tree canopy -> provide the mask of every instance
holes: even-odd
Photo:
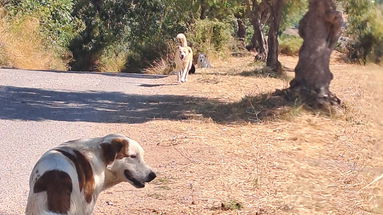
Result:
[[[285,29],[298,27],[299,21],[307,10],[308,0],[284,0],[281,6],[282,13],[278,25],[273,25],[273,9],[277,1],[269,0],[126,0],[91,0],[10,0],[1,2],[8,12],[7,20],[14,25],[32,17],[38,20],[41,34],[46,40],[46,45],[64,56],[63,52],[69,52],[72,59],[70,64],[73,69],[97,69],[99,64],[106,59],[110,59],[120,56],[126,71],[132,71],[127,67],[137,67],[137,71],[144,67],[148,66],[159,59],[168,57],[172,40],[177,33],[182,32],[187,33],[197,51],[210,51],[216,54],[226,49],[236,49],[233,41],[240,39],[244,40],[245,45],[252,45],[255,50],[267,54],[269,50],[265,35],[275,28],[276,38],[280,37]],[[342,5],[348,15],[347,33],[351,43],[347,46],[349,58],[365,61],[372,59],[377,62],[381,60],[382,28],[382,14],[381,9],[382,0],[371,1],[367,0],[340,0]],[[245,38],[237,38],[239,25]],[[266,55],[260,59],[266,60]]]

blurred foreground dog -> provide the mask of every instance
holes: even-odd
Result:
[[[142,148],[137,142],[122,135],[112,134],[103,137],[94,138],[88,139],[82,139],[66,142],[46,152],[39,160],[33,169],[30,178],[30,189],[26,211],[26,215],[51,215],[56,214],[79,215],[88,215],[92,213],[95,203],[100,192],[121,182],[128,182],[137,188],[143,188],[146,182],[152,181],[157,175],[145,163],[143,158],[144,152]]]

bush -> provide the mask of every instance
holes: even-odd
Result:
[[[124,44],[115,43],[105,48],[101,53],[96,64],[96,70],[102,72],[120,72],[125,70],[126,68],[127,58],[128,56],[127,47],[124,46]]]
[[[130,48],[128,56],[127,64],[126,68],[127,68],[126,72],[141,72],[146,69],[163,60],[167,61],[170,68],[174,60],[173,55],[174,49],[173,44],[170,39],[168,41],[164,38],[160,38],[160,35],[158,35],[158,39],[154,39],[157,37],[148,38],[147,41],[141,41],[136,43],[132,46]]]
[[[372,61],[376,63],[381,63],[383,60],[383,17],[382,10],[381,6],[375,6],[369,1],[365,1],[352,0],[346,1],[344,3],[348,17],[347,35],[350,39],[346,47],[347,49],[347,55],[351,62],[365,63],[369,61]]]
[[[291,56],[296,56],[299,54],[299,50],[302,45],[303,41],[303,39],[299,37],[283,34],[279,39],[279,47],[280,53]]]
[[[64,48],[68,46],[70,42],[77,34],[79,30],[80,21],[73,16],[72,17],[72,13],[75,1],[71,0],[12,0],[6,6],[11,16],[15,20],[23,20],[23,17],[33,17],[39,21],[40,25],[40,30],[47,41],[47,44],[49,44],[54,48]]]
[[[230,23],[226,23],[221,21],[205,19],[206,20],[199,20],[191,26],[191,30],[187,33],[187,37],[191,47],[192,47],[195,54],[196,55],[201,52],[210,55],[217,56],[221,56],[230,49],[230,43],[233,39],[232,34],[234,31],[233,27]]]
[[[22,19],[13,19],[11,23],[9,23],[4,19],[0,19],[0,66],[13,67],[27,69],[43,69],[66,70],[66,63],[56,54],[54,50],[46,45],[45,39],[40,32],[41,28],[40,21],[33,17],[22,16]]]

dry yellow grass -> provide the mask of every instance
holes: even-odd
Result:
[[[352,117],[327,117],[297,110],[297,114],[287,119],[281,118],[264,121],[254,121],[243,118],[226,118],[216,113],[221,111],[218,107],[230,106],[240,102],[244,96],[255,96],[268,93],[288,86],[288,80],[268,77],[261,75],[242,76],[255,69],[250,56],[243,58],[230,58],[225,61],[213,62],[216,68],[198,70],[196,75],[190,76],[190,82],[177,86],[175,76],[170,76],[166,79],[159,79],[157,88],[150,88],[151,92],[160,95],[179,96],[178,105],[163,109],[163,117],[154,119],[142,124],[113,124],[106,128],[100,128],[102,133],[115,132],[124,133],[136,139],[144,145],[148,162],[158,171],[158,178],[144,190],[136,190],[128,185],[121,184],[100,196],[95,214],[190,214],[370,214],[383,213],[383,180],[363,189],[362,188],[383,173],[382,140],[383,140],[382,89],[383,68],[372,65],[366,67],[341,63],[334,60],[331,67],[335,77],[331,89],[348,105],[346,115]],[[281,60],[288,69],[293,70],[298,58],[281,56]],[[167,113],[180,113],[177,117],[169,117]],[[159,98],[158,105],[169,102]]]
[[[45,46],[42,38],[39,33],[39,21],[32,17],[26,17],[21,20],[17,20],[12,26],[7,23],[4,18],[0,18],[0,48],[1,66],[11,67],[25,69],[36,69],[43,70],[47,69],[62,70],[66,70],[66,64],[58,57],[54,55],[54,51],[49,49]]]

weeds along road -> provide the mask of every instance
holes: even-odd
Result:
[[[153,83],[163,77],[137,74],[124,74],[46,71],[33,71],[1,69],[0,74],[0,194],[0,215],[23,214],[29,189],[29,175],[35,163],[45,151],[65,141],[81,138],[106,135],[98,129],[108,123],[139,123],[147,118],[149,112],[131,111],[145,108],[142,97],[149,96],[150,98]]]

